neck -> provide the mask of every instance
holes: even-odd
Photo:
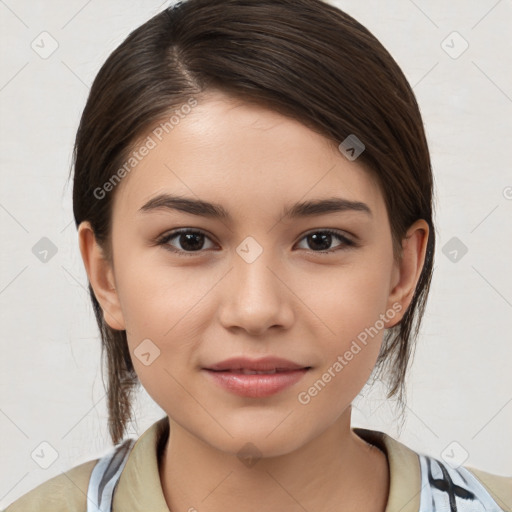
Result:
[[[170,430],[159,464],[163,492],[170,511],[229,512],[241,510],[288,511],[292,512],[349,510],[385,512],[389,486],[389,474],[386,456],[381,450],[360,438],[350,428],[350,406],[329,428],[312,440],[291,453],[273,457],[264,457],[247,464],[242,463],[237,455],[217,450],[191,434],[169,418]]]

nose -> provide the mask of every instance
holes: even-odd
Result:
[[[286,329],[290,327],[294,319],[293,301],[295,297],[291,290],[282,265],[270,256],[271,251],[263,251],[256,259],[248,258],[236,254],[233,260],[233,268],[225,280],[222,292],[223,296],[220,316],[222,324],[228,329],[240,328],[252,335],[257,336],[265,334],[272,327]]]

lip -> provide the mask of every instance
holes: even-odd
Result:
[[[258,359],[252,359],[244,357],[234,357],[209,366],[204,369],[218,371],[230,370],[231,371],[243,369],[257,371],[286,370],[296,370],[306,368],[310,368],[306,365],[299,364],[282,358],[270,356]]]
[[[226,360],[202,369],[211,380],[226,390],[240,396],[256,398],[263,398],[273,395],[297,383],[308,372],[311,367],[301,365],[285,359],[274,357],[268,357],[255,360],[237,357]],[[276,373],[260,374],[247,374],[242,372],[245,371],[272,371]]]

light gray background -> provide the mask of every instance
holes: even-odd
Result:
[[[512,38],[512,2],[508,0],[454,1],[450,2],[410,0],[373,1],[342,0],[333,2],[368,27],[397,60],[415,90],[425,122],[436,177],[438,242],[435,273],[426,317],[409,380],[408,418],[402,431],[398,432],[391,408],[378,388],[373,389],[365,401],[357,400],[353,424],[385,431],[414,449],[438,457],[466,458],[463,463],[498,474],[512,475],[512,337],[510,332],[512,313],[512,140]],[[108,436],[105,394],[101,378],[99,337],[87,292],[87,280],[72,219],[71,185],[66,186],[74,136],[89,88],[102,63],[127,34],[166,6],[161,1],[129,2],[125,0],[58,2],[54,0],[0,0],[1,30],[1,173],[0,207],[1,251],[0,296],[1,315],[0,504],[2,508],[29,490],[68,468],[100,456],[112,447]],[[165,413],[142,390],[136,403],[137,421],[130,430],[137,437]],[[50,238],[58,252],[44,264],[31,250],[42,237]],[[468,253],[453,263],[442,250],[454,236],[468,248]],[[45,59],[38,53],[51,48],[50,38],[41,32],[46,31],[59,43],[56,51]],[[52,448],[42,442],[49,443],[59,456],[46,470],[37,464],[51,461]],[[470,46],[460,56],[465,40]]]

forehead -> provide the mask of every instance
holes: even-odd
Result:
[[[198,98],[198,104],[169,129],[156,131],[154,127],[142,136],[134,147],[136,151],[144,145],[151,148],[125,176],[115,190],[114,203],[114,215],[137,215],[138,210],[152,197],[166,192],[222,204],[230,212],[265,212],[277,214],[284,205],[313,198],[338,196],[348,199],[372,204],[372,210],[383,213],[384,204],[379,187],[368,171],[356,161],[347,160],[332,142],[299,122],[269,109],[228,96],[220,92],[211,92]]]

